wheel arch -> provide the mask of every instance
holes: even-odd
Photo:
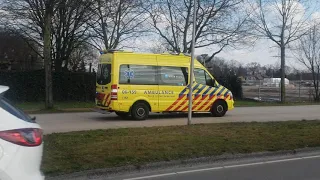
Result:
[[[211,111],[212,109],[216,103],[221,102],[223,103],[226,109],[227,112],[228,110],[228,106],[227,102],[223,99],[219,99],[215,100],[211,107]]]
[[[134,101],[134,102],[130,107],[129,112],[131,112],[133,106],[137,103],[144,103],[148,106],[149,110],[150,113],[152,109],[150,103],[145,99],[138,99]]]

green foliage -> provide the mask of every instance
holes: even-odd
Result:
[[[235,75],[230,73],[231,74],[226,75],[223,77],[217,78],[218,82],[222,85],[229,89],[232,92],[235,99],[242,99],[243,95],[242,86],[242,82],[240,78],[237,78],[239,77]]]

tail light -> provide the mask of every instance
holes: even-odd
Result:
[[[111,86],[111,100],[117,100],[118,98],[118,88],[116,84],[112,85]]]
[[[41,129],[37,129],[30,128],[26,129],[18,129],[14,130],[2,131],[0,133],[0,138],[11,143],[23,146],[32,147],[38,146],[42,144],[43,134]]]

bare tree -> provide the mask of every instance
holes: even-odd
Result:
[[[167,52],[170,47],[166,46],[166,43],[164,43],[163,44],[162,39],[161,39],[157,41],[153,41],[151,46],[149,46],[148,51],[149,51],[156,54],[158,53],[158,54]]]
[[[320,75],[320,26],[319,24],[315,24],[307,31],[307,35],[301,38],[300,38],[294,51],[298,61],[306,67],[312,75],[314,90],[314,100],[318,102],[320,101],[320,93],[319,89]]]
[[[96,49],[89,45],[85,43],[83,44],[73,51],[70,57],[70,60],[68,68],[71,71],[76,72],[81,71],[85,71],[87,66],[89,66],[89,71],[91,66],[92,69],[92,67],[97,65],[98,55]],[[82,67],[84,66],[85,68]]]
[[[3,22],[6,28],[18,31],[29,39],[34,43],[36,43],[39,49],[33,49],[39,56],[43,58],[43,48],[44,44],[43,44],[45,25],[45,13],[47,9],[46,5],[50,2],[50,4],[55,2],[54,1],[44,0],[7,0],[3,2],[3,10],[7,13],[3,14],[6,20]]]
[[[261,72],[259,72],[261,68],[261,65],[259,63],[255,62],[250,62],[252,63],[249,63],[246,65],[248,72],[251,75],[255,76],[259,74]]]
[[[54,10],[56,2],[56,0],[9,0],[5,2],[5,10],[7,13],[8,24],[9,28],[16,29],[26,36],[28,36],[28,39],[32,39],[35,44],[43,50],[42,53],[34,49],[37,54],[42,57],[44,61],[45,75],[45,88],[46,92],[45,105],[47,109],[53,108],[53,103],[52,80],[52,56],[51,51],[52,43],[51,45],[52,25],[52,18],[54,14]],[[26,41],[27,43],[30,41]]]
[[[120,48],[131,45],[124,43],[144,35],[143,34],[147,31],[144,27],[144,23],[146,18],[142,6],[142,1],[138,0],[95,0],[94,14],[93,19],[90,23],[91,28],[90,28],[93,45],[98,49],[103,49],[102,46],[106,49],[113,49]]]
[[[0,28],[0,71],[3,70],[10,70],[21,71],[41,69],[43,68],[42,61],[32,49],[30,46],[32,44],[34,49],[38,48],[30,42],[30,45],[25,42],[29,41],[26,37],[18,32],[17,31],[13,31],[10,29],[6,29]]]
[[[195,48],[211,47],[213,49],[211,55],[207,58],[209,62],[214,56],[222,51],[226,46],[235,46],[247,37],[248,27],[246,16],[242,16],[241,5],[242,0],[210,0],[204,1],[198,0],[197,11],[196,33],[195,40],[196,41]],[[193,7],[193,0],[149,0],[149,4],[145,5],[150,18],[150,23],[154,30],[154,33],[158,34],[165,42],[170,49],[169,50],[180,53],[191,53],[191,42]]]
[[[69,58],[73,50],[77,48],[82,43],[88,40],[88,33],[87,35],[88,26],[87,22],[90,18],[91,20],[93,0],[14,0],[6,2],[7,11],[9,12],[8,17],[11,27],[19,30],[26,35],[41,47],[45,47],[43,43],[45,26],[45,15],[47,3],[49,1],[52,5],[52,15],[50,27],[50,32],[51,50],[53,65],[56,71],[61,71],[63,68],[67,70]],[[41,52],[37,51],[39,55],[43,55]]]
[[[52,67],[54,66],[56,71],[60,71],[62,67],[62,62],[66,62],[64,66],[66,69],[68,65],[68,60],[73,50],[77,47],[77,43],[85,40],[85,34],[86,28],[84,25],[89,18],[90,6],[91,1],[81,0],[11,0],[5,2],[6,6],[5,10],[7,13],[7,23],[10,28],[18,30],[25,35],[40,47],[39,49],[34,49],[44,60],[46,86],[46,108],[53,108],[52,79]]]
[[[292,42],[296,41],[304,35],[306,31],[306,24],[307,16],[306,11],[303,7],[303,0],[266,0],[268,1],[260,0],[254,0],[252,4],[250,1],[254,13],[251,15],[252,21],[256,26],[256,28],[258,35],[265,37],[269,39],[273,42],[279,47],[281,54],[281,102],[285,103],[285,80],[286,54],[286,50]]]
[[[52,43],[54,47],[53,51],[55,66],[55,70],[60,72],[61,68],[67,70],[69,62],[69,59],[73,51],[80,47],[83,43],[87,42],[89,37],[88,34],[89,25],[87,23],[92,17],[93,13],[91,9],[93,5],[93,0],[61,0],[57,3],[56,12],[53,18],[53,23],[52,28],[53,34]]]

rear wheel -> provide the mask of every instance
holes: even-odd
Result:
[[[226,114],[227,110],[227,105],[224,101],[218,100],[220,101],[215,102],[212,107],[211,110],[211,114],[216,117],[222,117]]]
[[[139,102],[135,103],[132,107],[131,111],[131,115],[134,120],[144,120],[148,118],[149,112],[149,108],[147,104],[143,102]]]
[[[129,114],[130,113],[124,112],[116,112],[118,111],[114,112],[120,117],[124,119],[127,118],[128,118]]]

